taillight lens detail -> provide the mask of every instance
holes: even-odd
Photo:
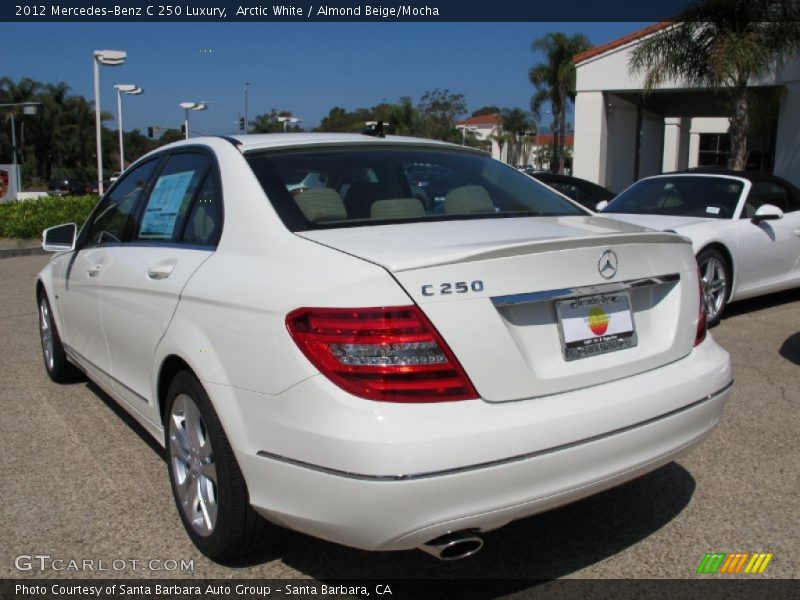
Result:
[[[301,308],[290,313],[286,319],[287,328],[300,349],[319,371],[340,387],[353,394],[368,399],[392,402],[421,403],[475,399],[478,395],[459,363],[444,341],[419,308],[415,306],[403,307],[343,309],[335,308]]]
[[[698,345],[705,339],[707,331],[706,303],[704,287],[704,283],[700,272],[698,269],[699,299],[699,310],[698,321],[694,346]]]

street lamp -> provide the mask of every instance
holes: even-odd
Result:
[[[457,124],[456,129],[461,130],[462,134],[462,146],[465,145],[466,131],[468,130],[473,132],[478,130],[477,126],[458,125]]]
[[[207,108],[206,104],[202,102],[182,102],[179,106],[184,109],[185,113],[184,123],[185,135],[185,139],[189,139],[189,110],[199,111],[206,110]]]
[[[120,171],[121,173],[125,168],[124,154],[123,133],[122,110],[121,94],[134,95],[138,95],[143,93],[143,89],[133,84],[115,84],[114,87],[117,91],[118,126],[119,132]]]
[[[286,132],[288,123],[297,123],[302,121],[302,118],[283,116],[281,116],[276,118],[278,122],[283,122],[283,131]]]
[[[127,55],[126,51],[110,50],[95,50],[93,54],[94,80],[94,94],[95,110],[96,132],[96,143],[98,178],[98,193],[102,196],[104,191],[103,188],[103,176],[101,132],[100,101],[99,66],[102,64],[108,66],[118,66],[123,64]]]
[[[16,192],[18,192],[22,189],[20,172],[17,158],[18,150],[16,140],[15,121],[13,109],[10,113],[11,132],[12,152],[12,163],[14,171]],[[14,103],[0,104],[0,108],[23,106],[23,115],[36,115],[41,104],[38,102],[25,102],[21,103]]]
[[[248,133],[248,90],[250,83],[245,81],[243,90],[244,106],[244,112],[243,133],[246,134]]]

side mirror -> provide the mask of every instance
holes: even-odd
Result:
[[[752,223],[758,223],[764,221],[781,219],[784,215],[783,211],[777,206],[770,204],[762,204],[756,211],[752,219]]]
[[[598,202],[595,207],[595,210],[598,212],[602,211],[605,207],[607,207],[609,203],[606,199],[602,201]]]
[[[75,249],[77,233],[77,225],[74,223],[70,223],[52,227],[44,230],[42,236],[42,247],[45,252],[54,252],[71,251]]]

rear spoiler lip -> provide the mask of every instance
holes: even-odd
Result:
[[[379,256],[373,257],[373,261],[396,273],[432,267],[499,259],[530,254],[534,254],[586,247],[607,247],[638,243],[685,244],[691,245],[691,240],[678,234],[654,231],[630,233],[606,234],[595,236],[546,239],[497,246],[487,249],[464,250],[432,260],[418,259],[396,261],[392,264],[382,261]]]

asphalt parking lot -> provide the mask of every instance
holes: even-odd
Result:
[[[720,428],[692,454],[638,480],[567,507],[521,521],[485,535],[485,550],[469,560],[444,563],[420,552],[367,553],[290,532],[283,533],[278,545],[249,561],[230,566],[216,565],[197,552],[183,530],[171,498],[165,464],[160,449],[96,387],[85,382],[62,386],[51,383],[42,367],[33,287],[35,275],[46,262],[44,255],[0,259],[0,338],[4,352],[0,365],[0,484],[1,578],[98,576],[94,571],[19,570],[17,556],[43,554],[62,560],[126,561],[126,567],[101,574],[120,577],[279,578],[475,578],[528,580],[546,578],[692,578],[705,552],[769,552],[775,555],[762,577],[800,578],[800,451],[796,437],[800,420],[800,289],[736,304],[712,334],[732,355],[736,382]],[[157,570],[171,560],[193,562],[192,572]],[[143,569],[153,559],[156,570]]]

